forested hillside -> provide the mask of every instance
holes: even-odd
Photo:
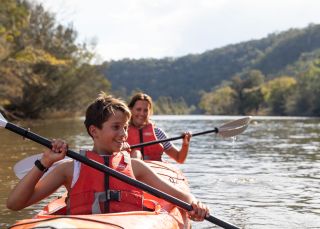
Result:
[[[320,25],[315,25],[311,24],[307,28],[301,29],[292,29],[279,33],[271,34],[263,39],[244,42],[208,51],[198,55],[189,55],[177,58],[151,59],[126,59],[118,61],[113,61],[104,63],[105,68],[104,73],[107,78],[112,84],[112,90],[124,96],[128,96],[133,90],[142,90],[150,95],[156,100],[160,97],[171,97],[174,101],[182,97],[188,106],[195,105],[197,108],[202,97],[202,93],[211,91],[225,81],[229,81],[237,75],[242,74],[251,70],[256,70],[260,71],[266,80],[272,79],[278,77],[282,74],[291,73],[294,78],[306,69],[305,60],[308,59],[308,63],[319,58],[317,51],[320,47]]]
[[[1,0],[0,9],[0,110],[13,119],[38,118],[50,114],[70,115],[84,112],[84,108],[90,100],[96,97],[98,91],[103,90],[107,91],[110,87],[109,83],[102,75],[97,67],[89,64],[94,54],[90,51],[87,44],[80,44],[76,43],[77,33],[71,26],[65,27],[58,23],[55,19],[54,15],[47,11],[40,5],[36,5],[32,4],[28,1],[12,0]]]

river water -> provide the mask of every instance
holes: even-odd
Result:
[[[212,215],[243,228],[320,228],[320,119],[295,117],[253,117],[253,120],[246,131],[235,138],[224,139],[214,134],[203,135],[192,138],[189,154],[185,164],[179,166],[189,180],[191,190],[194,195],[210,207]],[[61,189],[46,200],[21,211],[15,212],[6,209],[5,201],[10,191],[18,181],[13,172],[13,167],[19,160],[43,151],[43,147],[1,128],[0,133],[0,199],[0,228],[6,228],[17,220],[31,217],[35,214],[51,199],[63,192]],[[88,136],[83,126],[83,118],[25,122],[17,123],[24,128],[29,127],[32,131],[48,138],[62,138],[68,141],[70,148],[77,150],[81,147],[87,147],[91,145],[91,140]],[[187,129],[194,133],[212,129],[220,126],[229,121],[241,118],[233,116],[153,116],[154,121],[172,137],[178,136]],[[193,228],[216,228],[213,224],[207,222],[193,223]],[[180,147],[182,140],[178,140],[173,143]]]

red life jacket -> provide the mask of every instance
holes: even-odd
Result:
[[[139,129],[133,126],[134,125],[129,125],[128,132],[128,137],[127,142],[131,145],[139,144],[140,143],[158,140],[155,134],[154,130],[154,126],[151,122],[145,126],[144,127]],[[161,161],[161,159],[164,149],[162,145],[163,144],[157,143],[159,144],[155,144],[139,148],[134,148],[140,150],[143,156],[143,160],[148,160]]]
[[[143,194],[141,190],[134,187],[113,177],[96,170],[84,164],[81,164],[80,174],[78,179],[74,186],[69,193],[67,203],[68,213],[73,215],[80,214],[93,214],[132,211],[139,211],[143,210]],[[100,163],[105,164],[111,168],[131,177],[134,178],[131,165],[131,161],[127,162],[124,155],[125,153],[129,157],[128,152],[121,152],[114,155],[106,156],[101,156],[93,152],[87,151],[86,154],[87,157]]]

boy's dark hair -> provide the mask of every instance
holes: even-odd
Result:
[[[107,95],[103,92],[101,92],[95,101],[89,105],[86,111],[86,114],[84,123],[86,127],[88,134],[92,137],[89,131],[89,128],[92,124],[100,129],[102,128],[102,124],[108,120],[111,115],[114,115],[115,111],[121,111],[128,117],[128,121],[130,119],[131,115],[130,111],[125,102],[120,99],[115,98],[111,95]]]

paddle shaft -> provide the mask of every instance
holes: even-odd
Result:
[[[154,141],[147,142],[134,145],[132,145],[131,144],[130,149],[135,148],[143,147],[147,146],[164,142],[171,141],[184,138],[184,135],[181,135],[181,136],[169,138],[163,139],[158,140]],[[212,130],[209,130],[192,134],[192,137],[206,134],[211,133],[217,133],[219,132],[218,128],[216,128]]]
[[[120,180],[138,188],[151,194],[157,197],[164,199],[169,202],[175,205],[188,211],[193,210],[191,205],[172,196],[159,190],[152,187],[144,183],[134,179],[108,167],[103,164],[97,162],[68,149],[66,155],[85,164],[102,172],[107,173],[112,176]],[[5,128],[22,136],[38,143],[51,149],[52,147],[51,141],[32,132],[28,130],[18,126],[12,123],[8,122],[5,127]],[[211,215],[210,215],[205,219],[221,227],[228,229],[237,229],[239,228],[229,223],[219,219]]]

